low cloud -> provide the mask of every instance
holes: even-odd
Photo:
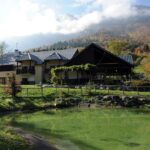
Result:
[[[106,19],[111,18],[123,18],[131,16],[136,15],[136,12],[134,8],[133,9],[134,0],[113,0],[75,0],[73,6],[75,7],[79,7],[84,6],[88,9],[84,12],[84,14],[78,17],[78,19],[71,20],[66,20],[66,21],[61,23],[60,25],[59,32],[67,34],[69,33],[73,33],[82,31],[88,27],[93,24],[97,24],[101,22]]]
[[[132,6],[134,2],[134,0],[100,0],[74,0],[72,4],[72,7],[76,7],[77,10],[81,7],[85,7],[85,11],[76,17],[72,15],[60,15],[60,13],[49,6],[39,4],[38,2],[31,0],[20,0],[18,6],[18,10],[13,11],[8,15],[6,20],[5,21],[0,23],[0,33],[1,33],[0,37],[2,38],[6,37],[21,36],[25,36],[34,34],[39,33],[59,33],[68,34],[80,32],[84,30],[93,24],[97,24],[104,20],[105,19],[111,18],[126,17],[137,14],[135,12],[135,11]]]
[[[120,17],[126,17],[132,15],[136,14],[135,13],[133,9],[133,5],[135,2],[135,0],[112,0],[114,1],[110,0],[75,0],[74,5],[74,6],[79,7],[85,5],[87,6],[87,9],[91,10],[91,11],[95,9],[100,13],[100,15],[106,18],[113,17],[111,18]]]

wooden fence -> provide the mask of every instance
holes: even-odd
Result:
[[[88,94],[88,92],[90,92],[94,94],[108,95],[112,95],[129,96],[135,96],[150,97],[150,86],[135,87],[127,86],[108,85],[101,85],[97,86],[91,85],[93,86],[65,86],[47,87],[37,86],[33,88],[34,87],[22,87],[21,92],[20,91],[17,95],[17,97],[52,97],[53,95],[57,95],[63,92],[64,93],[72,95],[79,95],[79,96]],[[4,92],[4,87],[1,86],[0,89],[0,97],[10,97],[12,96]]]

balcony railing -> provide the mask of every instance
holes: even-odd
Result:
[[[35,68],[33,67],[31,68],[18,68],[16,72],[18,74],[35,74]]]
[[[45,69],[45,73],[50,73],[50,69]]]

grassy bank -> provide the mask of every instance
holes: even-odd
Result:
[[[27,141],[21,136],[14,131],[12,130],[14,129],[10,128],[10,125],[8,120],[12,119],[14,117],[10,116],[6,116],[6,117],[2,115],[0,115],[0,150],[33,150],[31,146],[30,146],[28,141]]]
[[[121,91],[117,90],[108,90],[110,91],[104,90],[90,89],[86,88],[82,89],[76,88],[78,89],[68,88],[43,88],[42,91],[43,94],[41,96],[41,89],[36,86],[32,86],[32,88],[23,88],[22,92],[17,95],[20,97],[16,97],[14,100],[12,97],[2,97],[0,103],[0,112],[13,111],[17,111],[19,110],[24,111],[28,110],[31,111],[44,109],[49,108],[54,108],[55,106],[59,108],[61,108],[79,105],[77,104],[82,103],[89,103],[89,102],[97,104],[101,106],[112,106],[131,107],[149,107],[150,103],[150,92],[142,92],[145,98],[138,98],[142,95],[137,95],[136,92],[124,92],[124,96],[122,96]],[[107,96],[104,99],[104,95],[114,95],[114,99],[113,96]],[[125,99],[122,97],[126,96],[127,98]],[[136,95],[136,97],[131,97],[135,95]]]
[[[33,98],[15,98],[17,99],[9,98],[1,98],[0,105],[0,113],[10,112],[19,111],[19,110],[22,111],[27,111],[25,110],[31,111],[44,109],[46,107],[50,107],[54,105],[54,99],[49,99],[39,98],[35,98],[31,97]]]
[[[6,120],[1,119],[4,117],[0,117],[0,150],[31,150],[29,144],[28,146],[28,142],[20,136],[10,129],[7,129],[9,128],[5,126],[8,124],[4,121]]]
[[[93,88],[89,90],[90,89],[84,88],[55,88],[49,87],[51,88],[46,88],[40,89],[40,87],[34,86],[23,86],[22,92],[19,93],[18,96],[24,96],[22,97],[28,96],[35,97],[39,96],[50,97],[55,94],[57,95],[61,93],[59,92],[64,92],[71,95],[75,96],[79,96],[83,97],[82,96],[87,94],[87,92],[91,91],[93,94],[98,95],[117,95],[134,96],[150,96],[150,92],[145,92],[139,91],[138,92],[136,88],[135,91],[112,90],[110,89],[111,90],[105,89],[95,89]]]
[[[150,115],[149,117],[150,112],[149,110],[133,109],[70,109],[66,110],[55,110],[40,112],[32,114],[20,114],[13,117],[12,125],[28,130],[37,134],[43,135],[49,138],[52,142],[54,144],[62,150],[108,150],[112,149],[119,150],[145,150],[149,149],[150,131]]]
[[[120,90],[119,87],[113,90],[111,89],[95,89],[94,87],[89,89],[89,88],[84,87],[80,88],[57,88],[49,87],[41,88],[40,86],[34,85],[22,85],[22,91],[17,94],[17,96],[22,97],[50,97],[50,98],[54,95],[59,95],[61,91],[74,96],[78,96],[82,97],[83,95],[87,95],[87,92],[91,91],[90,92],[96,95],[115,95],[136,96],[145,96],[150,97],[150,92],[146,92],[146,88],[145,87],[145,92],[143,91],[141,91],[137,88],[134,89],[134,92],[133,90],[129,91],[125,90]],[[0,97],[12,97],[4,92],[4,86],[1,85],[0,88]]]

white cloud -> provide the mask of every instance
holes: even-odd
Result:
[[[74,2],[73,6],[76,7],[83,5],[86,5],[92,2],[92,0],[74,0]],[[95,2],[94,1],[94,3],[95,3]]]
[[[74,6],[78,7],[82,6],[86,7],[91,11],[88,11],[81,15],[77,17],[74,17],[70,15],[61,15],[55,10],[49,6],[39,4],[37,1],[29,0],[19,0],[18,6],[16,10],[11,11],[4,21],[0,23],[0,38],[10,37],[17,36],[23,36],[30,35],[38,33],[62,33],[67,34],[74,33],[82,31],[88,27],[93,24],[96,24],[102,21],[103,19],[108,18],[127,17],[125,16],[133,15],[134,13],[131,6],[132,6],[133,0],[99,0],[75,0],[74,2]]]
[[[119,16],[125,17],[129,15],[133,15],[133,13],[135,13],[133,9],[132,8],[132,4],[135,3],[135,0],[75,0],[75,1],[74,5],[79,6],[77,7],[85,5],[89,8],[87,9],[94,10],[96,8],[101,14],[102,15],[105,17],[121,17]]]
[[[91,25],[94,24],[100,23],[102,20],[110,18],[127,17],[133,15],[135,15],[135,11],[133,9],[132,5],[134,1],[135,0],[112,0],[75,0],[73,6],[75,7],[86,6],[90,11],[85,13],[76,20],[68,21],[62,23],[60,32],[65,33],[73,33],[77,32],[82,31]]]
[[[100,17],[99,12],[95,11],[94,12],[88,13],[82,16],[77,19],[71,20],[67,20],[63,21],[60,25],[59,23],[59,32],[62,33],[68,34],[70,33],[74,33],[82,31],[92,24],[94,24],[99,23],[99,22],[102,18]]]
[[[4,21],[6,22],[0,23],[0,37],[3,38],[5,37],[22,36],[30,35],[38,33],[56,32],[57,24],[57,17],[56,13],[53,9],[49,8],[45,9],[42,5],[42,8],[38,3],[34,3],[30,0],[20,0],[19,7],[18,7],[19,9],[15,11],[11,12],[10,13],[8,17],[7,15],[7,20]]]

